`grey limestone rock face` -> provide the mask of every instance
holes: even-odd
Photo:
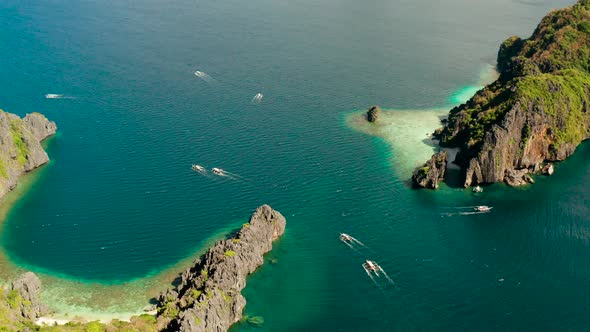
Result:
[[[32,113],[27,115],[23,118],[23,122],[28,126],[35,138],[39,141],[43,140],[50,136],[55,134],[57,129],[55,122],[50,121],[43,115],[39,113]]]
[[[465,177],[464,187],[504,181],[510,185],[520,185],[533,181],[528,173],[542,172],[542,165],[564,160],[573,154],[578,144],[590,138],[590,86],[588,82],[590,74],[587,64],[589,56],[586,51],[590,45],[590,34],[580,31],[577,26],[590,24],[590,3],[586,0],[579,0],[575,5],[558,10],[552,11],[541,20],[531,37],[525,40],[512,36],[502,44],[498,53],[498,79],[477,92],[470,100],[453,108],[443,128],[435,133],[441,146],[461,149],[453,163],[460,165]]]
[[[16,186],[18,178],[24,173],[32,170],[48,162],[49,158],[47,154],[41,146],[41,141],[56,132],[56,127],[55,123],[50,121],[42,115],[38,113],[29,114],[22,119],[13,114],[0,111],[0,197],[2,197]]]
[[[412,179],[414,186],[423,188],[436,189],[439,187],[439,181],[443,181],[448,161],[448,153],[444,150],[433,155],[423,166],[416,169],[413,174]]]
[[[534,179],[530,175],[529,169],[521,169],[517,170],[513,169],[507,169],[505,175],[504,182],[513,187],[525,185],[530,183],[534,183]]]
[[[282,215],[266,204],[257,209],[250,219],[235,236],[225,240],[219,241],[204,254],[201,258],[196,260],[192,267],[183,272],[180,284],[176,287],[160,295],[158,307],[158,327],[163,330],[170,331],[194,332],[199,331],[227,331],[231,325],[237,322],[242,318],[242,314],[246,301],[240,292],[246,286],[246,277],[263,264],[263,255],[271,250],[273,241],[284,233],[286,221]]]
[[[577,147],[573,144],[565,143],[558,146],[554,145],[554,134],[548,125],[549,121],[539,112],[529,112],[535,106],[528,106],[525,110],[519,105],[515,105],[506,115],[501,124],[493,126],[491,131],[485,134],[483,144],[476,156],[469,160],[465,175],[465,187],[486,183],[500,182],[504,181],[511,186],[514,182],[505,180],[505,173],[526,169],[532,172],[538,171],[539,166],[546,161],[561,161],[572,155]]]
[[[32,272],[27,272],[22,275],[16,280],[12,282],[10,289],[12,291],[16,291],[20,297],[16,302],[21,316],[27,319],[34,320],[48,312],[47,307],[40,302],[41,282],[37,276]]]

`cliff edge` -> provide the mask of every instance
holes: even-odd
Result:
[[[27,115],[21,119],[16,115],[4,112],[0,110],[0,198],[6,194],[16,186],[18,178],[24,173],[32,170],[49,161],[48,155],[41,146],[41,141],[56,133],[56,125],[40,113],[32,113]]]
[[[272,249],[272,242],[284,233],[286,222],[282,215],[266,204],[257,209],[250,219],[235,236],[226,240],[219,241],[189,268],[182,275],[180,285],[160,295],[158,307],[157,325],[159,330],[188,332],[189,331],[226,331],[233,324],[239,321],[242,317],[242,312],[246,302],[240,292],[246,286],[246,277],[263,264],[263,255]]]
[[[442,147],[457,147],[462,148],[454,162],[462,167],[465,187],[473,185],[505,181],[512,185],[530,183],[530,173],[541,172],[545,163],[564,160],[572,154],[580,143],[590,137],[590,0],[580,0],[573,6],[551,12],[546,15],[528,40],[513,36],[503,42],[498,53],[498,69],[500,73],[498,80],[482,89],[466,103],[452,109],[444,127],[434,132]]]

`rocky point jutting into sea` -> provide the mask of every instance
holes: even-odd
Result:
[[[48,162],[49,160],[48,156],[39,142],[56,133],[56,125],[40,113],[34,113],[28,114],[22,119],[15,115],[0,110],[0,197],[4,196],[17,185],[18,178],[26,172],[30,171]]]
[[[196,260],[192,266],[182,273],[180,284],[159,295],[156,318],[150,314],[131,317],[127,322],[115,320],[105,324],[97,321],[86,322],[75,319],[64,326],[39,326],[35,324],[39,318],[51,312],[41,301],[41,280],[32,272],[25,273],[0,292],[0,327],[16,331],[48,330],[53,331],[142,331],[226,331],[232,325],[241,320],[246,301],[241,291],[246,285],[246,277],[264,263],[263,255],[272,249],[272,243],[285,232],[286,220],[282,215],[267,205],[259,207],[239,231],[225,240],[218,241],[200,258]]]
[[[170,289],[160,296],[157,308],[158,314],[158,328],[167,331],[226,331],[233,324],[239,321],[242,317],[242,313],[246,302],[240,291],[246,286],[246,277],[264,263],[263,255],[271,250],[273,241],[284,233],[286,222],[282,215],[266,204],[257,209],[250,219],[235,236],[225,240],[219,241],[201,258],[195,261],[194,265],[184,272],[180,284],[174,289]]]
[[[452,109],[443,127],[435,132],[434,136],[440,140],[440,147],[461,148],[454,162],[461,166],[465,187],[480,184],[502,182],[515,186],[533,182],[533,178],[528,174],[540,172],[552,174],[552,162],[564,160],[572,154],[580,143],[590,137],[590,30],[590,0],[581,0],[573,6],[551,12],[544,17],[530,38],[524,39],[514,36],[503,42],[498,53],[497,65],[500,75],[499,79],[478,92],[466,103]],[[436,188],[442,178],[440,170],[431,171],[433,162],[446,159],[437,153],[432,159],[414,172],[413,183],[420,187]],[[445,168],[446,162],[438,166]]]

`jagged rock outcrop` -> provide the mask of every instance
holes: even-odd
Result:
[[[377,121],[381,113],[381,110],[379,106],[377,105],[375,105],[370,107],[366,114],[367,118],[367,121],[373,123]]]
[[[531,170],[524,168],[526,169],[518,169],[520,170],[512,169],[507,169],[504,178],[504,182],[513,187],[525,185],[530,183],[534,183],[534,179],[530,176]]]
[[[195,331],[225,331],[233,324],[239,321],[242,317],[242,312],[246,302],[240,292],[245,287],[247,275],[253,272],[263,264],[263,255],[272,249],[272,242],[284,233],[286,221],[282,215],[266,204],[257,209],[250,219],[235,236],[225,240],[219,241],[212,247],[188,269],[182,275],[182,280],[178,286],[160,295],[159,302],[157,307],[159,328],[166,331],[180,331],[184,332]]]
[[[550,163],[547,163],[542,169],[541,173],[550,176],[554,174],[554,165]]]
[[[37,276],[32,272],[27,272],[11,283],[10,291],[15,292],[18,294],[14,303],[17,307],[13,308],[19,310],[21,316],[27,319],[34,320],[48,312],[47,307],[40,302],[41,282]]]
[[[23,118],[23,122],[26,124],[38,141],[42,141],[48,137],[55,134],[57,129],[55,122],[50,121],[43,115],[39,113],[32,113],[27,115]]]
[[[37,276],[31,272],[27,272],[19,277],[5,288],[0,288],[0,330],[5,331],[17,331],[30,332],[38,330],[34,325],[35,320],[48,312],[47,307],[40,302],[41,283]]]
[[[28,114],[22,119],[13,114],[7,113],[0,110],[0,197],[2,197],[16,186],[18,178],[24,173],[32,170],[49,161],[48,155],[41,146],[40,142],[49,136],[55,134],[56,130],[56,124],[48,120],[42,115],[38,113]]]
[[[438,182],[444,180],[444,177],[447,165],[448,159],[448,155],[446,151],[442,151],[433,155],[430,160],[426,162],[423,166],[416,169],[413,174],[412,179],[414,186],[425,188],[433,189],[437,189],[439,186]]]
[[[517,37],[510,37],[501,45],[498,56],[499,79],[480,91],[466,103],[451,110],[447,122],[443,128],[435,133],[442,146],[462,148],[454,162],[460,165],[465,173],[465,186],[504,181],[511,185],[519,185],[532,182],[529,173],[540,172],[544,163],[564,160],[574,152],[578,144],[590,137],[590,51],[590,1],[582,0],[573,6],[549,13],[541,22],[531,37],[525,40]]]

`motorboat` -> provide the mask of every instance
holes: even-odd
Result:
[[[373,273],[378,276],[381,269],[379,265],[375,262],[374,261],[366,260],[366,262],[362,264],[363,267],[368,274]]]
[[[351,241],[353,240],[351,236],[347,234],[343,233],[341,233],[340,236],[340,240],[345,241]]]
[[[191,167],[193,171],[204,172],[207,170],[202,166],[200,165],[193,164]]]
[[[493,207],[485,206],[478,206],[474,208],[475,211],[480,212],[490,212],[492,208]]]
[[[261,102],[262,98],[263,98],[263,94],[259,93],[258,93],[252,98],[252,102]]]

